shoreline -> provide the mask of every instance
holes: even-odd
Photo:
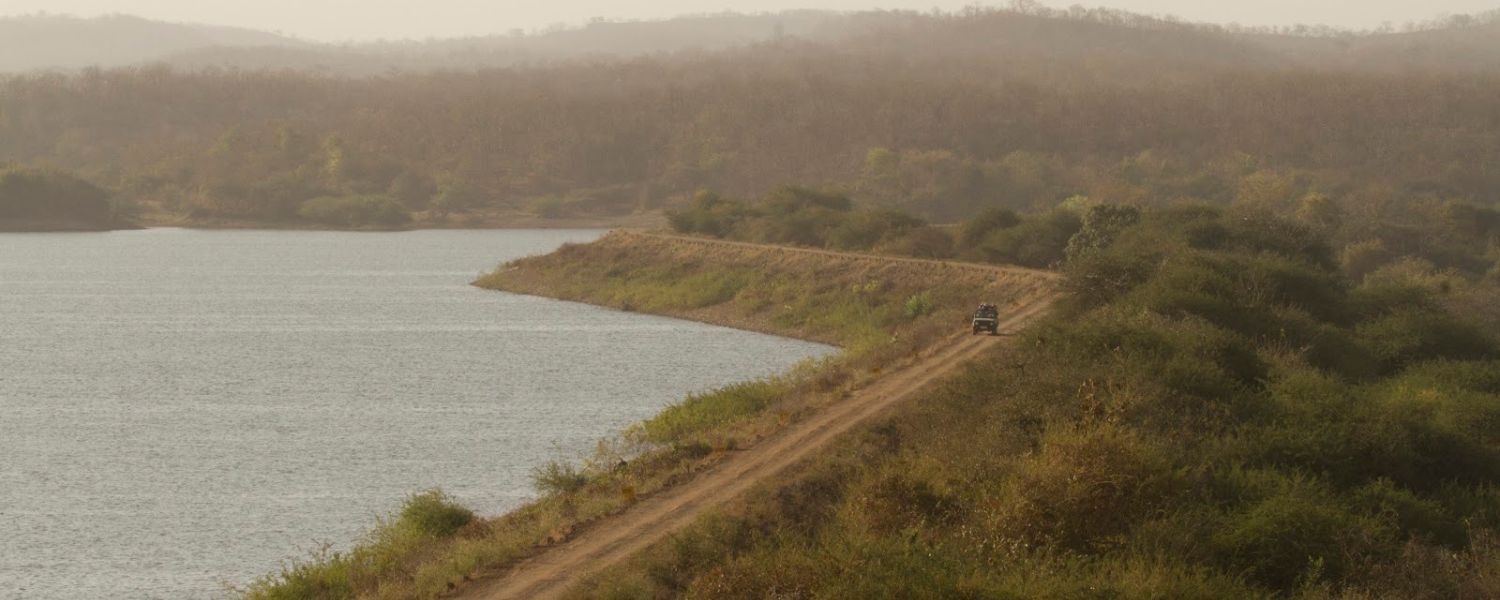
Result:
[[[507,513],[475,517],[464,529],[422,539],[410,546],[379,542],[408,528],[399,515],[377,526],[368,543],[340,556],[310,560],[251,584],[246,600],[275,599],[280,591],[318,586],[353,575],[380,589],[418,597],[473,593],[476,580],[488,580],[523,562],[604,527],[619,526],[613,519],[645,503],[662,503],[665,494],[698,494],[721,465],[746,461],[745,456],[786,457],[773,445],[790,431],[823,431],[822,421],[845,423],[834,413],[874,404],[847,401],[859,393],[889,401],[897,395],[865,391],[959,347],[979,352],[1000,338],[972,337],[960,326],[973,303],[983,298],[1021,312],[1050,300],[1056,276],[996,266],[920,261],[892,257],[684,239],[675,236],[616,230],[590,243],[567,245],[549,254],[514,260],[473,281],[475,287],[706,324],[833,346],[829,357],[772,377],[691,395],[604,441],[580,462],[554,462],[538,467],[536,485],[540,494],[534,501]],[[395,552],[399,567],[377,567],[366,558]]]
[[[243,230],[266,231],[364,232],[378,233],[424,231],[562,230],[579,229],[613,230],[618,229],[651,229],[665,224],[665,217],[657,213],[617,217],[541,218],[521,215],[481,217],[469,222],[418,220],[399,227],[333,227],[314,223],[225,220],[199,220],[157,217],[147,217],[135,221],[105,224],[57,221],[53,222],[30,221],[0,222],[0,233],[104,233],[116,231],[135,231],[151,229],[177,229],[211,231],[228,231]]]

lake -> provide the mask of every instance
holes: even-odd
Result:
[[[529,470],[547,459],[577,457],[596,442],[690,393],[779,372],[800,361],[832,352],[827,346],[686,322],[472,288],[467,283],[499,262],[598,237],[600,231],[429,231],[390,233],[152,230],[90,234],[0,234],[0,599],[214,598],[326,543],[344,548],[411,493],[439,486],[482,514],[503,512],[533,496]]]

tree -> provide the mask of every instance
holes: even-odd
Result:
[[[1325,235],[1331,235],[1339,229],[1343,222],[1344,212],[1341,206],[1327,195],[1319,193],[1312,193],[1303,198],[1296,212],[1296,218],[1302,223]]]
[[[436,187],[430,178],[404,169],[391,183],[387,193],[392,198],[399,202],[409,210],[421,210],[427,208],[431,203],[436,192]]]
[[[440,214],[445,215],[455,212],[464,212],[480,204],[482,198],[466,179],[454,175],[450,175],[442,179],[436,198],[432,202],[433,209]]]
[[[958,241],[959,247],[967,249],[977,247],[994,231],[1010,228],[1020,224],[1022,220],[1014,211],[1002,208],[988,208],[962,224]]]
[[[1101,204],[1091,208],[1084,217],[1081,229],[1069,240],[1066,251],[1067,260],[1076,260],[1088,254],[1108,248],[1121,231],[1139,222],[1141,213],[1136,207],[1108,204]]]
[[[0,172],[0,220],[69,222],[95,226],[106,226],[114,222],[114,213],[108,192],[99,186],[68,173],[50,170],[12,169]]]

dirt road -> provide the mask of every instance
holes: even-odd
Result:
[[[610,235],[638,236],[673,243],[696,245],[708,248],[716,247],[750,249],[760,251],[773,251],[778,253],[816,255],[875,262],[913,264],[950,269],[963,269],[1006,274],[1025,274],[1049,280],[1059,279],[1057,272],[1021,267],[882,255],[821,249],[770,245],[637,230],[616,230]]]
[[[685,483],[645,499],[621,513],[588,526],[574,538],[515,565],[507,571],[465,587],[454,597],[471,600],[540,599],[557,597],[589,575],[614,565],[693,522],[697,517],[724,504],[807,457],[814,455],[842,434],[882,414],[1006,338],[961,335],[937,345],[911,365],[891,373],[803,421],[791,425],[745,451],[737,453]],[[1045,295],[1015,308],[1004,318],[1003,331],[1012,331],[1044,313],[1052,298]],[[684,243],[735,244],[730,242],[659,236]],[[970,265],[975,268],[1002,270],[1006,268]]]

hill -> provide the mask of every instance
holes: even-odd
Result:
[[[0,19],[0,72],[17,72],[41,69],[74,69],[88,67],[117,67],[162,60],[175,54],[215,47],[293,47],[303,44],[287,37],[247,29],[166,23],[121,15],[87,19],[61,16],[25,16]]]
[[[1294,203],[1310,192],[1364,204],[1440,199],[1489,201],[1500,196],[1500,125],[1492,117],[1500,82],[1489,20],[1405,33],[1319,35],[1238,31],[1112,12],[976,9],[955,14],[874,13],[701,17],[656,23],[600,23],[575,31],[470,41],[242,51],[298,63],[300,70],[184,69],[161,65],[65,75],[18,75],[0,79],[0,161],[71,169],[158,213],[199,221],[275,224],[303,222],[302,204],[330,196],[337,205],[399,206],[419,222],[480,222],[489,213],[612,219],[682,204],[699,188],[752,197],[789,181],[843,190],[863,205],[901,208],[935,221],[956,221],[989,207],[1046,208],[1072,197],[1137,204],[1184,201]],[[1442,50],[1411,52],[1412,43]]]

